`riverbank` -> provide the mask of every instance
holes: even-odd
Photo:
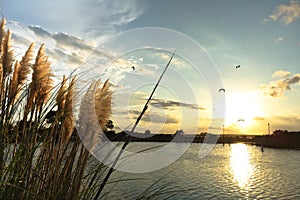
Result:
[[[300,132],[289,132],[285,134],[276,135],[272,134],[273,135],[225,135],[205,134],[193,135],[185,134],[181,135],[171,134],[145,134],[137,133],[131,134],[131,142],[173,142],[184,143],[188,142],[193,143],[214,143],[225,144],[242,143],[260,146],[265,147],[275,148],[294,149],[300,149]],[[116,133],[113,131],[109,131],[105,133],[107,137],[110,141],[125,141],[130,136],[125,132]]]

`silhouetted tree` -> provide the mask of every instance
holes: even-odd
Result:
[[[145,130],[144,134],[146,135],[150,135],[151,133],[151,131],[149,130]]]
[[[176,135],[184,135],[184,131],[182,130],[177,130],[175,134]]]
[[[273,131],[273,135],[281,135],[286,134],[289,132],[287,130],[283,130],[280,129]]]

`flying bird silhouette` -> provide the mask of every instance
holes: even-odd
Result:
[[[222,88],[217,91],[220,92],[222,91],[225,92],[225,90],[226,89]]]
[[[237,65],[235,68],[237,69],[241,67],[241,65]]]
[[[133,69],[131,70],[135,70],[135,67],[134,66],[130,67]]]
[[[245,122],[245,120],[243,119],[238,119],[237,122]]]

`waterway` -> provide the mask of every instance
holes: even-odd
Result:
[[[107,199],[136,199],[142,196],[150,196],[150,199],[163,199],[170,197],[169,199],[239,199],[300,199],[300,150],[292,150],[265,148],[263,153],[260,147],[243,144],[242,143],[227,145],[217,144],[208,155],[203,158],[198,157],[201,144],[192,144],[184,154],[180,158],[169,165],[159,170],[143,173],[131,173],[116,171],[111,178],[111,181],[122,179],[126,181],[117,181],[106,186],[106,191],[109,192]],[[161,145],[161,143],[131,143],[128,148],[137,149],[141,149]],[[162,155],[161,159],[167,159],[166,155]]]

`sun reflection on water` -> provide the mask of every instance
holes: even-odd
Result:
[[[251,164],[250,163],[250,158],[248,150],[247,145],[243,144],[235,144],[231,145],[230,167],[231,171],[232,172],[234,181],[236,181],[239,187],[242,189],[248,190],[251,182],[251,177],[253,174],[253,168]]]

